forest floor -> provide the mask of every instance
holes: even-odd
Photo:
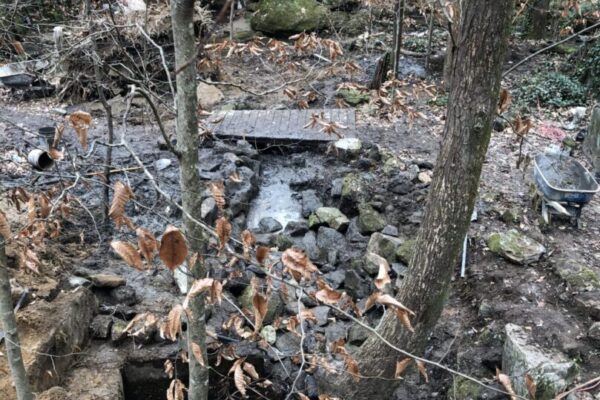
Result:
[[[472,375],[500,388],[494,381],[495,368],[501,368],[506,323],[523,326],[541,348],[562,353],[580,367],[579,383],[595,377],[600,369],[599,342],[587,333],[600,314],[600,196],[594,199],[583,209],[579,229],[564,221],[541,227],[539,211],[532,208],[532,162],[525,171],[515,168],[520,148],[510,128],[500,132],[494,131],[482,173],[476,220],[470,226],[466,276],[461,279],[457,265],[448,301],[424,356]],[[94,221],[81,206],[64,222],[60,238],[46,241],[39,273],[13,269],[13,287],[29,291],[28,301],[17,314],[26,364],[39,369],[38,391],[60,385],[68,390],[51,398],[118,398],[118,380],[124,379],[124,399],[160,399],[165,395],[157,390],[170,382],[165,375],[160,376],[163,361],[179,351],[179,343],[154,343],[150,346],[117,338],[113,340],[85,338],[92,321],[102,327],[103,320],[95,316],[98,302],[101,316],[126,320],[145,311],[165,315],[181,298],[171,273],[162,267],[155,271],[136,271],[110,252],[111,229],[105,229],[101,220],[101,182],[93,174],[103,169],[104,148],[94,151],[80,174],[90,174],[86,186],[78,186],[72,192],[94,215]],[[394,154],[400,169],[410,165],[434,163],[442,138],[445,107],[433,105],[431,93],[443,93],[439,73],[423,72],[422,77],[402,76],[407,103],[423,116],[411,117],[403,113],[389,121],[376,116],[371,103],[357,106],[357,130],[351,133],[367,144],[376,144],[380,154]],[[18,127],[35,132],[40,127],[64,120],[55,109],[91,111],[95,121],[89,133],[89,142],[106,137],[107,126],[98,102],[70,105],[57,103],[53,98],[24,101],[5,91],[1,99],[0,122],[1,184],[3,188],[23,187],[36,192],[61,183],[55,172],[38,173],[21,160],[37,138]],[[328,182],[349,172],[365,170],[357,160],[347,163],[319,146],[303,148],[277,146],[258,155],[264,167],[273,163],[314,173],[300,189],[330,190]],[[159,132],[148,109],[134,107],[128,127],[122,125],[125,103],[115,106],[116,135],[127,129],[126,137],[143,162],[150,167],[159,159],[171,159],[172,165],[157,173],[158,182],[170,193],[177,193],[178,170],[175,158],[166,150],[159,149]],[[388,193],[382,159],[369,165],[377,189],[374,195],[392,208],[385,212],[388,223],[397,227],[402,237],[415,237],[427,187],[421,184],[407,202],[402,195]],[[159,199],[150,184],[138,171],[126,172],[136,195],[133,222],[160,233],[168,222],[178,222],[181,216],[163,199]],[[431,368],[429,384],[415,372],[410,371],[396,392],[396,399],[463,398],[464,385],[447,372]],[[546,246],[546,252],[538,262],[525,266],[512,263],[491,252],[485,242],[490,234],[516,229]],[[264,68],[258,59],[229,59],[223,66],[223,75],[258,92],[281,85],[281,77]],[[224,104],[243,104],[244,109],[294,108],[294,104],[281,90],[262,96],[251,95],[233,87],[222,87]],[[103,284],[95,285],[93,299],[80,292],[77,276],[93,281],[95,273],[113,274],[127,281],[119,293]],[[519,77],[559,60],[563,56],[550,53],[534,59],[507,78],[503,84],[509,91],[519,85]],[[320,94],[310,108],[334,107],[336,86],[343,78],[326,78],[311,85]],[[539,108],[532,114],[539,128],[541,123],[562,128],[568,117],[568,109]],[[364,68],[353,80],[367,84],[377,55],[358,49],[345,55]],[[536,154],[555,142],[539,135],[535,125],[524,144],[522,154]],[[575,260],[593,272],[590,279],[572,279],[563,265]],[[543,45],[530,41],[513,44],[509,64]],[[0,357],[0,399],[15,398],[8,374],[2,373],[6,361]],[[7,205],[6,197],[1,204],[13,226],[26,224],[26,212]],[[123,148],[115,148],[112,165],[118,169],[135,166],[130,156]],[[215,382],[228,382],[227,389],[215,390],[215,399],[236,394],[229,376],[218,377]],[[568,134],[570,138],[587,126],[591,106],[586,114]],[[506,398],[494,392],[483,391],[476,398]],[[588,165],[580,150],[575,150],[573,157]],[[407,63],[421,66],[423,60],[404,57]],[[166,117],[167,131],[173,131],[174,119]],[[67,145],[77,148],[75,137],[66,137]],[[73,180],[74,171],[68,170],[62,178]],[[333,272],[349,268],[336,262]],[[149,385],[144,389],[131,389],[139,382]],[[276,373],[265,377],[275,382]],[[236,296],[244,289],[231,289]],[[61,354],[51,358],[46,353]]]

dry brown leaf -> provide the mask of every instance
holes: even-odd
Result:
[[[64,152],[59,150],[55,148],[52,148],[48,150],[48,152],[49,156],[54,160],[59,161],[64,159]]]
[[[259,246],[256,251],[256,257],[257,261],[260,265],[264,265],[264,263],[269,256],[271,249],[265,246]]]
[[[0,212],[0,235],[6,240],[8,240],[11,236],[11,231],[10,224],[5,214],[1,209]]]
[[[394,377],[396,379],[402,379],[402,375],[403,373],[413,360],[412,358],[408,357],[396,362],[396,367]]]
[[[203,354],[202,350],[198,344],[192,341],[191,346],[192,353],[195,359],[198,363],[199,364],[204,367],[205,363]]]
[[[186,259],[188,252],[187,244],[183,235],[179,229],[173,226],[169,225],[165,231],[161,239],[159,255],[160,258],[167,268],[168,268],[172,271],[182,264]]]
[[[502,114],[503,113],[507,110],[510,105],[512,100],[510,94],[507,89],[503,88],[502,88],[500,92],[499,100],[498,105],[498,114]]]
[[[158,251],[158,242],[153,234],[147,229],[141,227],[136,229],[136,235],[137,235],[139,251],[146,260],[148,264],[152,264],[153,259]]]
[[[225,196],[225,192],[224,185],[222,181],[214,182],[209,183],[209,189],[213,198],[214,199],[219,210],[222,212],[226,204]]]
[[[254,234],[250,231],[246,229],[241,234],[241,238],[243,246],[243,251],[244,259],[249,262],[250,252],[251,248],[255,245],[256,241]]]
[[[315,294],[316,299],[326,304],[336,304],[342,297],[342,293],[339,292],[327,286],[317,291]]]
[[[55,150],[58,146],[62,137],[64,130],[64,124],[60,124],[56,125],[55,130],[53,141],[51,148]]]
[[[425,380],[426,384],[427,382],[428,384],[429,380],[426,367],[425,368],[425,363],[421,360],[415,360],[417,368],[418,369],[420,374],[422,375]]]
[[[410,320],[409,316],[407,312],[401,309],[395,308],[395,311],[398,318],[404,327],[410,331],[412,333],[416,332],[415,331]]]
[[[178,304],[172,308],[168,315],[167,322],[165,329],[165,338],[173,341],[177,340],[177,336],[182,333],[181,317],[184,310],[182,305]]]
[[[409,309],[393,297],[391,295],[385,294],[381,294],[381,293],[377,296],[376,301],[377,303],[388,306],[397,308],[403,310],[412,315],[415,315],[415,313]]]
[[[536,398],[537,385],[533,377],[528,373],[526,373],[525,376],[525,383],[531,400],[535,400]]]
[[[388,273],[389,271],[389,266],[388,262],[384,259],[382,259],[382,261],[379,266],[379,269],[377,277],[376,277],[374,282],[376,287],[381,290],[386,286],[384,285],[391,283],[391,280]]]
[[[345,355],[348,354],[346,349],[345,348],[345,338],[341,337],[331,343],[330,348],[331,353],[336,354],[341,354]]]
[[[296,394],[300,400],[310,400],[310,398],[304,394],[300,393],[301,392],[296,392]]]
[[[19,41],[15,41],[12,43],[16,53],[21,56],[26,54],[23,46],[21,42]]]
[[[345,356],[345,361],[346,371],[351,375],[352,379],[355,383],[360,381],[360,377],[358,364],[356,360],[351,356],[347,353]]]
[[[284,251],[281,257],[281,260],[286,270],[293,276],[296,281],[300,281],[302,277],[308,280],[313,272],[318,272],[317,267],[311,262],[306,254],[300,249],[292,247]]]
[[[259,293],[255,293],[252,300],[254,317],[255,333],[259,332],[262,326],[262,324],[267,313],[268,307],[268,301],[267,297]]]
[[[117,181],[115,185],[114,190],[113,198],[109,212],[109,216],[113,217],[116,216],[120,216],[124,214],[124,210],[126,205],[129,200],[135,198],[135,196],[133,192],[129,186],[121,181]]]
[[[29,223],[33,223],[37,218],[37,213],[36,204],[34,196],[30,196],[28,201],[27,208],[27,219]]]
[[[88,130],[92,122],[92,118],[90,114],[86,112],[82,111],[77,111],[72,113],[69,117],[69,121],[76,133],[80,143],[84,149],[87,149],[87,136]]]
[[[128,242],[122,241],[112,241],[111,246],[118,255],[129,265],[139,270],[144,270],[144,266],[140,255],[133,245]]]
[[[168,379],[172,379],[173,378],[174,370],[175,372],[174,366],[172,361],[167,359],[163,365],[165,373],[170,378]]]
[[[236,360],[230,370],[229,369],[229,374],[233,372],[234,376],[234,383],[236,387],[244,399],[246,396],[246,384],[245,377],[244,373],[242,369],[242,364],[245,360],[245,358],[241,358]]]
[[[190,301],[192,298],[206,291],[210,292],[209,293],[209,297],[205,300],[210,303],[218,302],[220,305],[222,294],[222,284],[212,278],[203,278],[195,281],[190,288],[186,297],[183,303],[183,307],[187,309]]]
[[[242,366],[244,372],[246,372],[252,379],[257,380],[259,379],[259,376],[253,364],[252,364],[248,362],[244,362]]]
[[[228,220],[224,217],[219,217],[216,222],[216,227],[215,229],[219,239],[219,251],[223,250],[226,244],[229,240],[232,228],[232,226]]]
[[[43,218],[47,218],[50,214],[51,208],[50,201],[46,195],[47,194],[41,193],[38,198],[38,200],[40,207],[40,217]]]
[[[509,376],[503,373],[497,367],[496,370],[496,379],[502,384],[506,391],[510,394],[511,398],[511,400],[516,400],[517,398],[516,393],[515,393],[510,380]]]
[[[185,398],[184,392],[185,388],[185,385],[178,379],[174,379],[176,380],[172,380],[170,385],[167,391],[167,400],[184,400]]]

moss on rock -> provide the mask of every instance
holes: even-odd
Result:
[[[253,30],[258,31],[276,34],[285,34],[316,30],[322,28],[326,22],[327,9],[315,0],[261,0],[258,6],[258,10],[251,20],[251,26]]]

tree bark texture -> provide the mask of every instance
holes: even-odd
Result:
[[[463,2],[462,14],[455,39],[455,50],[450,68],[452,85],[450,90],[443,144],[436,165],[422,225],[418,233],[416,248],[410,263],[409,272],[403,281],[397,299],[416,313],[411,319],[415,330],[412,334],[399,323],[394,313],[387,311],[378,332],[391,343],[414,354],[420,355],[442,311],[448,292],[452,275],[457,266],[463,240],[467,232],[479,185],[480,175],[490,138],[493,117],[496,111],[501,79],[501,73],[514,5],[514,1],[480,0],[468,0]],[[354,384],[349,373],[320,380],[321,392],[355,400],[390,398],[396,386],[394,380],[363,379]],[[396,362],[404,357],[390,349],[375,336],[371,336],[359,349],[355,355],[361,375],[393,379]]]
[[[22,356],[18,334],[16,320],[13,309],[5,249],[5,243],[3,238],[0,238],[0,319],[1,324],[0,328],[4,331],[5,338],[4,341],[9,365],[18,400],[33,400],[31,389],[26,373]]]
[[[171,0],[171,8],[176,66],[175,70],[179,72],[176,78],[176,113],[177,149],[180,155],[180,180],[182,203],[184,210],[197,220],[201,220],[200,211],[201,192],[198,168],[198,155],[199,141],[198,130],[195,62],[190,62],[196,53],[193,17],[194,0]],[[197,361],[193,355],[191,346],[194,342],[202,349],[203,359],[207,360],[205,341],[205,301],[204,296],[196,296],[190,303],[191,315],[187,325],[189,365],[189,400],[205,400],[208,396],[208,369]],[[192,221],[184,216],[184,231],[191,253],[205,254],[205,235],[202,229]],[[189,266],[195,279],[206,277],[205,266],[200,262],[193,266]]]
[[[400,61],[402,44],[403,28],[403,24],[405,4],[405,0],[397,0],[395,8],[394,32],[393,73],[393,79],[397,79],[400,68]]]
[[[550,0],[535,0],[531,6],[529,17],[531,20],[530,30],[528,36],[533,39],[543,39],[546,35],[547,32],[548,16],[550,4]]]

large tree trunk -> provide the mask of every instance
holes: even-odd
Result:
[[[13,309],[7,264],[6,259],[4,238],[0,237],[0,329],[4,331],[5,339],[4,339],[8,361],[17,395],[17,400],[32,400],[33,398],[30,385],[25,370],[18,336],[16,320]]]
[[[422,224],[408,274],[399,291],[398,300],[417,313],[412,321],[416,332],[412,334],[400,325],[394,313],[387,312],[378,332],[392,344],[420,355],[442,311],[450,284],[451,277],[456,267],[462,243],[467,231],[478,190],[480,175],[491,134],[492,120],[496,110],[501,78],[501,70],[506,48],[514,2],[493,0],[469,0],[463,2],[461,23],[457,30],[456,45],[451,67],[451,86],[442,148],[438,158]],[[349,374],[320,380],[321,391],[354,400],[390,398],[395,387],[394,382],[377,379],[363,379],[354,384]],[[393,351],[372,335],[355,354],[362,375],[393,379],[396,361],[404,357],[399,354],[395,358]]]
[[[180,182],[183,208],[190,216],[201,221],[200,212],[201,191],[198,169],[198,149],[199,145],[197,111],[195,62],[191,62],[196,53],[193,18],[194,10],[194,0],[172,0],[171,8],[176,67],[178,74],[176,78],[177,93],[176,97],[177,125],[177,149],[180,155]],[[195,296],[190,304],[191,315],[187,325],[189,364],[189,400],[206,400],[208,395],[208,369],[199,363],[192,354],[191,346],[194,342],[202,349],[203,359],[207,360],[205,341],[205,307],[204,296]],[[184,216],[184,231],[191,253],[205,254],[205,235],[201,228],[192,221]],[[190,269],[195,279],[206,277],[206,271],[202,263],[198,262]]]

